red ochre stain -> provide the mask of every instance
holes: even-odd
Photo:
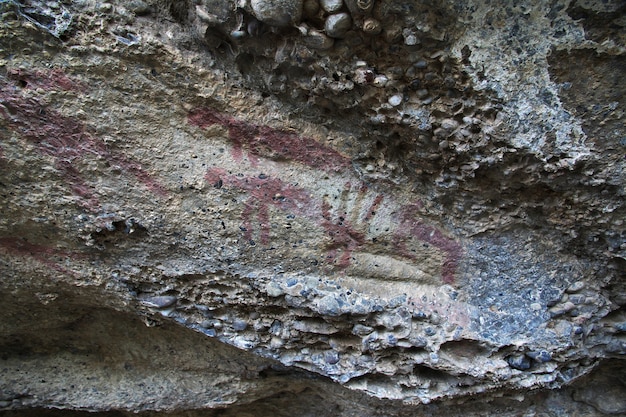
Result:
[[[229,138],[233,145],[232,155],[237,160],[241,160],[243,149],[255,157],[262,157],[277,160],[288,160],[298,162],[311,167],[325,171],[342,171],[350,166],[350,160],[331,148],[321,144],[312,138],[300,136],[293,132],[277,129],[262,125],[258,125],[240,120],[210,108],[200,108],[191,111],[188,115],[188,120],[190,124],[203,128],[218,125],[222,126],[228,130]]]
[[[260,227],[261,242],[265,245],[269,243],[270,222],[269,217],[269,207],[273,206],[285,211],[302,216],[318,222],[331,242],[327,259],[331,262],[336,262],[336,266],[343,269],[349,266],[353,252],[366,244],[365,234],[359,231],[345,219],[338,222],[333,221],[330,206],[327,202],[313,198],[306,189],[287,184],[280,179],[265,177],[241,177],[227,173],[222,168],[212,168],[207,171],[205,179],[215,187],[233,187],[248,193],[249,197],[245,203],[242,218],[245,239],[251,240],[253,230],[252,221],[255,213]],[[397,226],[392,233],[392,249],[407,259],[415,259],[415,255],[406,248],[406,242],[414,238],[433,246],[445,254],[441,269],[442,281],[447,284],[454,284],[457,267],[463,253],[461,245],[435,227],[424,223],[416,217],[421,203],[403,205],[399,211]],[[375,198],[365,218],[366,222],[370,220],[373,213],[382,202],[383,196],[379,194]],[[366,192],[363,188],[359,192]]]
[[[227,174],[225,170],[220,168],[210,168],[205,175],[205,179],[211,184],[217,187],[233,187],[247,192],[249,196],[244,206],[242,217],[245,238],[250,240],[252,236],[252,217],[256,213],[261,229],[261,241],[264,245],[269,243],[269,232],[270,228],[269,215],[269,207],[273,206],[290,213],[302,216],[318,221],[331,241],[330,249],[333,254],[339,249],[343,249],[343,254],[339,261],[338,266],[347,268],[352,251],[364,243],[364,235],[356,230],[348,222],[334,223],[329,212],[330,208],[326,202],[320,203],[310,196],[309,192],[305,189],[288,184],[279,179],[264,176],[254,177],[243,177]]]
[[[365,214],[364,219],[365,221],[369,221],[376,213],[376,211],[382,202],[384,198],[383,194],[378,194],[375,198],[372,204]]]
[[[23,239],[15,237],[2,237],[0,240],[0,248],[10,255],[29,257],[51,269],[64,274],[75,275],[75,273],[61,266],[57,263],[51,260],[51,258],[67,258],[75,260],[80,257],[75,254],[41,245],[33,244]]]
[[[445,254],[442,269],[442,281],[447,284],[454,284],[458,264],[463,254],[462,246],[455,240],[447,236],[437,228],[433,226],[425,224],[420,220],[416,218],[415,213],[419,211],[421,203],[404,205],[400,210],[399,223],[393,238],[393,244],[400,249],[404,256],[411,257],[410,253],[404,249],[404,242],[407,238],[414,237],[426,243],[434,246]]]
[[[47,91],[58,90],[86,92],[86,86],[81,82],[73,80],[66,75],[62,70],[58,69],[47,71],[16,69],[11,69],[7,71],[7,77],[22,88],[35,89],[40,88]]]
[[[143,169],[139,163],[119,153],[111,152],[103,141],[89,133],[81,122],[73,117],[65,116],[41,103],[36,98],[26,98],[17,93],[17,87],[10,85],[1,85],[0,98],[5,110],[0,110],[0,114],[8,121],[8,125],[25,139],[34,145],[35,149],[40,153],[54,158],[54,165],[69,186],[73,193],[81,198],[81,204],[87,209],[95,212],[99,210],[100,204],[96,195],[96,191],[84,180],[83,176],[74,165],[75,161],[80,158],[101,158],[113,165],[119,166],[123,171],[128,172],[155,194],[161,196],[167,195],[167,190],[155,180]],[[70,87],[65,80],[57,74],[50,79],[60,79],[60,85]]]

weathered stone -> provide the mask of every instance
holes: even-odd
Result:
[[[51,408],[111,413],[210,415],[524,415],[594,415],[623,413],[626,296],[625,163],[624,59],[623,12],[615,2],[537,2],[531,6],[510,0],[495,8],[486,2],[429,2],[348,0],[343,2],[261,1],[42,2],[0,1],[0,316],[0,408],[8,414],[33,415]]]
[[[298,23],[301,18],[303,6],[303,0],[251,0],[251,7],[256,17],[261,21],[270,25],[277,26],[286,26]]]
[[[519,355],[514,355],[510,356],[506,359],[508,363],[512,368],[524,371],[530,369],[531,365],[529,358],[522,354],[517,354]]]
[[[344,38],[352,26],[352,19],[348,13],[336,13],[338,14],[333,14],[327,17],[324,28],[327,35],[333,38]]]

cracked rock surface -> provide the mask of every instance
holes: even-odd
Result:
[[[504,1],[496,7],[484,1],[343,0],[57,1],[0,0],[0,335],[0,414],[9,416],[104,415],[275,416],[352,415],[626,415],[625,355],[626,351],[625,108],[626,5],[618,1]]]

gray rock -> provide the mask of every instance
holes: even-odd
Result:
[[[317,301],[317,310],[320,314],[325,315],[332,316],[336,316],[341,315],[340,306],[337,299],[331,295],[328,295],[323,297]]]
[[[347,32],[351,29],[352,25],[352,19],[348,13],[339,13],[328,16],[325,23],[325,31],[327,35],[333,38],[342,38],[346,36]]]
[[[177,296],[148,296],[141,299],[141,303],[147,306],[159,309],[167,308],[173,306],[177,301]]]
[[[337,12],[324,11],[317,0],[296,1],[209,0],[128,2],[0,0],[0,244],[0,404],[6,412],[33,415],[52,408],[114,413],[180,414],[373,416],[378,415],[592,415],[623,410],[625,270],[625,109],[623,11],[617,1],[537,2],[439,2],[346,0]],[[351,22],[325,29],[326,20],[347,10]],[[137,18],[148,4],[151,19]]]
[[[127,4],[127,8],[136,15],[138,16],[142,16],[150,14],[151,10],[149,4],[142,0],[132,0]]]
[[[320,5],[324,11],[328,12],[329,13],[335,13],[339,11],[342,7],[343,5],[343,0],[320,0]]]
[[[530,359],[526,356],[522,354],[515,354],[517,355],[512,355],[506,358],[508,363],[512,368],[524,371],[530,369],[531,365]]]
[[[360,324],[356,324],[352,329],[352,333],[358,336],[365,336],[373,332],[374,328]]]
[[[548,362],[552,360],[552,356],[551,353],[544,350],[539,350],[541,351],[535,351],[527,352],[526,355],[532,359],[540,363],[543,363]]]
[[[251,0],[251,7],[257,19],[267,24],[274,26],[289,26],[299,23],[302,15],[303,4],[303,0]]]

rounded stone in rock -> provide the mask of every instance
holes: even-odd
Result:
[[[526,355],[532,359],[540,363],[543,363],[548,362],[552,360],[552,356],[551,353],[544,350],[540,350],[542,351],[532,351],[527,353]]]
[[[325,30],[327,35],[334,38],[343,38],[352,27],[352,19],[348,13],[338,13],[329,16],[325,23]]]
[[[337,12],[342,8],[343,4],[343,0],[320,0],[320,5],[325,11],[329,13],[333,13]]]
[[[147,297],[142,299],[141,302],[147,306],[159,309],[170,307],[177,302],[177,296],[153,296]]]
[[[242,331],[246,329],[248,324],[247,323],[246,321],[238,319],[237,319],[233,321],[232,326],[235,331]]]
[[[423,59],[419,59],[414,65],[415,68],[420,69],[426,69],[428,66],[428,62]]]
[[[328,295],[318,300],[317,305],[319,313],[323,315],[336,316],[340,315],[340,307],[338,302],[332,295]]]
[[[374,6],[374,0],[345,0],[346,5],[350,11],[350,13],[356,16],[360,16],[367,15],[371,12]]]
[[[353,327],[352,332],[353,334],[359,336],[365,336],[373,332],[375,330],[371,327],[360,324],[357,324]]]
[[[270,282],[267,286],[266,289],[266,293],[271,297],[278,297],[284,295],[285,293],[278,283],[274,282]]]
[[[334,39],[319,31],[315,30],[310,30],[304,38],[304,43],[308,46],[315,49],[324,50],[332,48],[334,44]]]
[[[369,18],[364,21],[363,26],[363,31],[368,34],[371,35],[377,35],[381,33],[382,31],[382,27],[381,23],[377,20],[372,18]]]
[[[530,359],[526,356],[521,354],[519,355],[513,355],[506,358],[507,363],[514,369],[522,370],[526,370],[530,369],[531,365]]]
[[[395,107],[396,106],[400,105],[402,102],[403,98],[401,94],[397,94],[392,96],[388,99],[388,102],[390,105]]]
[[[303,0],[251,0],[251,6],[254,14],[258,20],[272,26],[287,26],[299,23],[301,19],[303,7]]]
[[[339,356],[338,352],[334,351],[335,350],[325,351],[324,358],[327,364],[333,365],[339,362]]]
[[[145,2],[141,0],[133,0],[129,2],[127,6],[129,10],[135,14],[135,15],[140,16],[148,15],[151,11],[150,6]]]
[[[318,13],[320,9],[320,5],[318,1],[319,0],[304,0],[303,5],[303,16],[306,18],[314,18]]]
[[[584,281],[577,281],[570,285],[566,290],[567,293],[574,293],[578,292],[583,289],[585,285]]]

